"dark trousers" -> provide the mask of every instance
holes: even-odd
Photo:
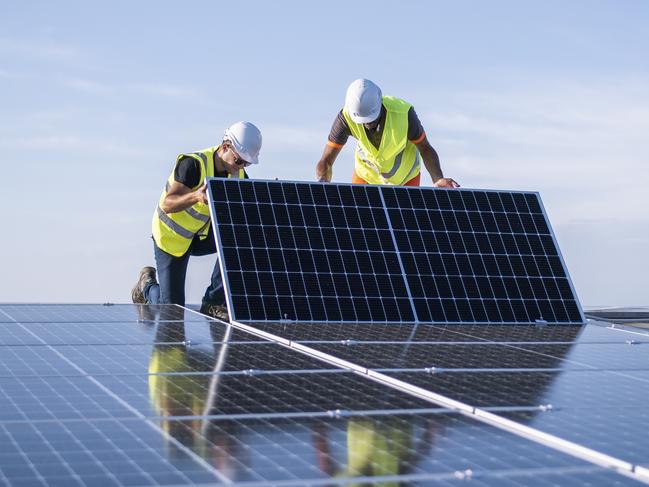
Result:
[[[200,256],[216,253],[216,246],[211,227],[206,239],[200,239],[197,235],[192,242],[187,252],[182,257],[175,257],[163,251],[154,243],[154,252],[156,264],[158,283],[147,287],[143,292],[148,304],[172,304],[185,305],[185,281],[190,255]],[[202,299],[203,304],[225,304],[225,297],[219,263],[218,254],[211,278],[211,282]]]

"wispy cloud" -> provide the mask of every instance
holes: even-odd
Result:
[[[66,44],[49,41],[39,41],[20,39],[0,38],[0,54],[8,54],[14,57],[29,58],[37,58],[52,61],[73,61],[78,60],[83,57],[83,51],[79,47]]]
[[[101,95],[113,94],[117,92],[117,85],[85,78],[66,76],[61,76],[56,78],[59,84],[67,88],[86,93]]]
[[[126,157],[142,157],[147,155],[149,151],[142,147],[107,139],[104,137],[91,137],[68,134],[49,134],[51,135],[33,136],[24,136],[0,138],[0,148],[8,149],[50,150],[59,152],[64,151],[70,151],[77,152],[81,154],[96,154]]]
[[[123,89],[131,91],[135,93],[144,94],[173,99],[188,100],[192,99],[198,101],[206,98],[202,92],[192,86],[154,82],[142,82],[123,85]]]
[[[420,115],[429,135],[441,154],[445,171],[470,186],[501,187],[535,189],[550,195],[552,202],[562,209],[556,214],[560,222],[611,218],[646,220],[646,188],[649,184],[649,148],[645,141],[649,126],[649,95],[646,91],[646,84],[634,79],[611,82],[602,81],[583,86],[572,83],[547,85],[543,91],[533,84],[522,84],[508,92],[475,92],[459,94],[454,106],[435,112],[425,112]]]
[[[210,104],[210,99],[199,88],[189,85],[143,81],[124,83],[120,81],[110,81],[106,79],[102,79],[64,74],[48,76],[48,81],[52,81],[62,87],[79,93],[102,96],[145,96],[163,99]],[[0,79],[26,81],[38,83],[43,83],[42,73],[0,69]]]
[[[74,76],[60,76],[55,79],[60,85],[73,90],[89,94],[104,95],[135,95],[140,96],[144,95],[156,98],[174,99],[184,101],[207,101],[207,97],[198,89],[192,86],[176,84],[144,81],[131,83],[114,82]]]

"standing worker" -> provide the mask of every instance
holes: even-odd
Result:
[[[255,125],[249,122],[237,122],[227,129],[220,145],[192,153],[180,154],[163,190],[153,217],[152,224],[155,257],[159,282],[156,281],[156,269],[147,265],[141,271],[138,281],[132,291],[133,303],[185,305],[185,278],[190,255],[208,255],[216,252],[216,245],[208,207],[206,177],[248,178],[244,168],[257,162],[262,143],[261,133]],[[228,317],[219,263],[217,257],[210,283],[203,298],[200,312],[226,321]]]
[[[451,178],[444,178],[441,168],[438,155],[427,139],[423,128],[412,105],[398,98],[382,95],[381,89],[372,81],[365,79],[358,79],[351,83],[347,90],[344,108],[339,112],[333,124],[322,156],[316,167],[316,176],[319,181],[328,182],[332,179],[332,167],[334,162],[350,135],[358,140],[355,156],[355,167],[351,182],[359,184],[383,184],[413,186],[420,186],[421,159],[432,178],[435,187],[456,188],[460,185]]]

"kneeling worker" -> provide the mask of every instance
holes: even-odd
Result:
[[[261,133],[257,127],[249,122],[238,122],[226,129],[221,145],[190,153],[180,154],[163,190],[152,220],[154,251],[159,282],[156,281],[156,269],[148,266],[141,270],[138,281],[132,291],[133,303],[185,305],[185,278],[190,255],[204,255],[216,253],[216,246],[208,208],[206,177],[249,178],[244,168],[249,165],[258,163],[258,157],[262,143]],[[210,284],[202,300],[201,312],[226,321],[228,317],[219,263],[217,257]]]
[[[371,81],[366,79],[358,79],[351,83],[347,90],[344,107],[335,119],[322,156],[316,167],[316,176],[319,181],[327,182],[331,180],[333,163],[350,135],[358,140],[355,156],[355,168],[352,178],[352,183],[420,186],[421,159],[432,178],[435,187],[454,188],[460,186],[453,179],[444,177],[440,165],[438,155],[427,139],[423,128],[412,105],[398,98],[382,95],[381,89]]]

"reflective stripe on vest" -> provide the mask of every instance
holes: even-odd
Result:
[[[414,177],[419,173],[421,165],[419,153],[415,145],[407,139],[408,125],[408,112],[411,107],[407,102],[393,97],[385,96],[382,101],[387,113],[380,144],[378,149],[370,142],[363,125],[354,122],[344,108],[343,114],[353,136],[359,141],[355,154],[355,171],[358,176],[373,184],[386,184],[401,185]]]
[[[199,202],[184,210],[173,213],[166,213],[161,209],[170,187],[175,179],[175,166],[169,177],[162,193],[152,221],[152,233],[157,246],[162,250],[174,256],[179,257],[185,254],[197,234],[204,239],[209,231],[210,218],[209,207],[205,204]],[[214,177],[214,168],[213,157],[219,146],[215,146],[204,150],[186,154],[180,154],[177,159],[176,164],[186,157],[191,157],[199,162],[200,172],[199,183],[192,190],[198,189],[203,183],[206,177]],[[235,177],[241,178],[245,177],[245,173],[242,168]]]

